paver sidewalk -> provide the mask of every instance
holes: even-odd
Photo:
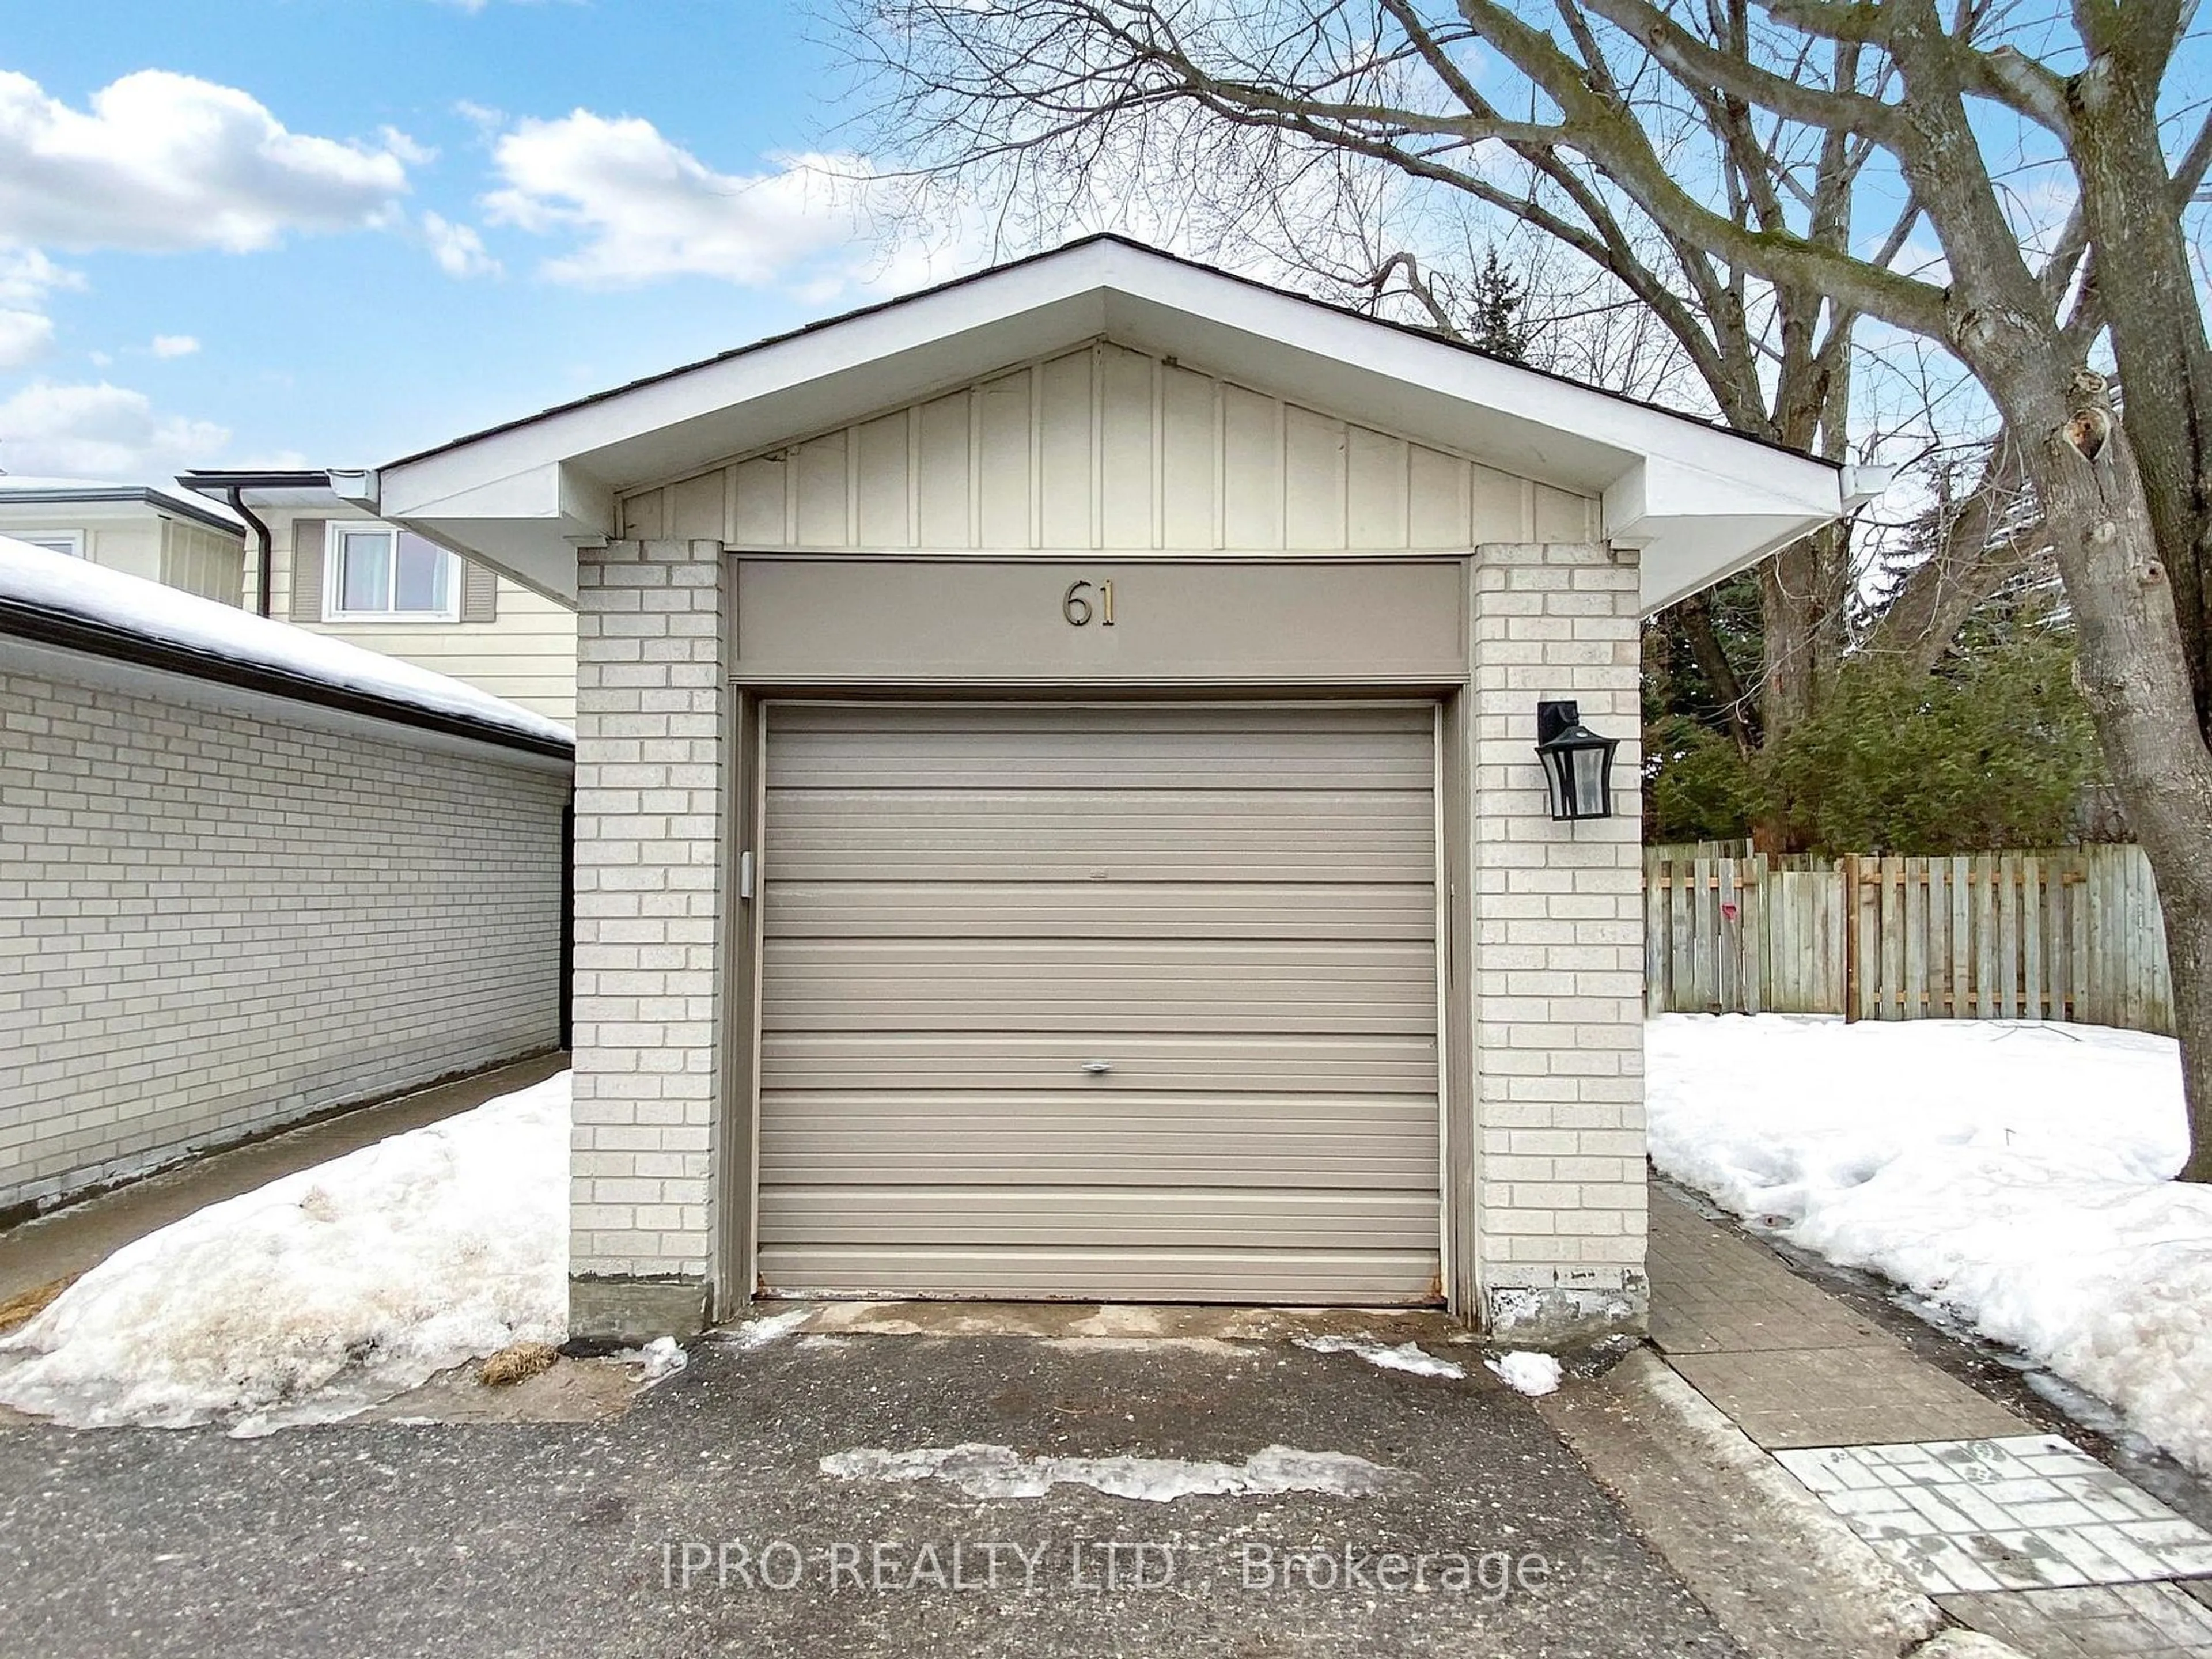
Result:
[[[1653,1188],[1651,1210],[1652,1341],[1676,1371],[1958,1622],[2004,1641],[2035,1659],[2102,1659],[2105,1655],[2212,1659],[2212,1537],[2065,1441],[2048,1434],[1927,1361],[1839,1299],[1798,1276],[1761,1245],[1711,1221],[1663,1188]]]

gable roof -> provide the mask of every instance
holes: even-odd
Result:
[[[358,504],[489,564],[553,598],[574,601],[575,544],[614,535],[617,495],[945,391],[999,368],[1101,337],[1186,362],[1322,410],[1601,501],[1605,537],[1643,550],[1644,607],[1653,610],[1718,580],[1848,510],[1851,480],[1833,465],[1664,409],[1498,358],[1424,331],[1367,316],[1103,234],[793,331],[407,456],[359,479]]]

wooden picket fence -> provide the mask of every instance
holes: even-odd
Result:
[[[2162,924],[2153,876],[2140,848],[2128,844],[1944,857],[1774,856],[1711,845],[1645,849],[1645,992],[1649,1012],[1838,1012],[1850,1019],[2025,1018],[2088,1023],[2172,1034],[2172,997]]]

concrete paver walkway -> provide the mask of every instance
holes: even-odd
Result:
[[[375,1105],[345,1112],[228,1152],[211,1154],[0,1233],[0,1300],[87,1270],[125,1244],[205,1206],[398,1133],[432,1123],[556,1074],[568,1065],[566,1054],[550,1054],[477,1073]]]
[[[1912,1354],[1904,1345],[1833,1296],[1800,1278],[1763,1248],[1709,1222],[1678,1199],[1655,1188],[1651,1210],[1652,1335],[1675,1370],[1766,1449],[1982,1438],[2032,1434],[2035,1426]]]
[[[1707,1219],[1679,1197],[1655,1186],[1651,1207],[1652,1340],[1676,1373],[1799,1479],[1953,1619],[2037,1659],[2212,1659],[2212,1538],[2119,1476],[1925,1360],[1838,1297],[1801,1278],[1757,1243]],[[2022,1457],[2039,1462],[2032,1481],[2003,1479]],[[2066,1490],[2041,1491],[2046,1474]]]

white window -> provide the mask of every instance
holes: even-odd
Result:
[[[14,538],[33,546],[75,557],[84,558],[84,532],[81,531],[32,532],[0,532],[0,534],[12,534]]]
[[[324,595],[325,621],[458,620],[459,598],[459,561],[444,550],[413,533],[390,527],[333,522],[329,526]]]

